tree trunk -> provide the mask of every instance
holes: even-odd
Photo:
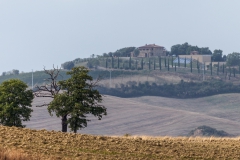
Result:
[[[67,115],[66,115],[62,117],[62,132],[67,132]]]

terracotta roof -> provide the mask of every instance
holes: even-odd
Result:
[[[154,44],[147,44],[144,46],[137,47],[140,48],[165,48],[163,46],[159,46]]]

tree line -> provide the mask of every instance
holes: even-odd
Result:
[[[122,84],[118,86],[115,88],[110,88],[104,87],[102,86],[98,88],[101,94],[111,95],[114,96],[126,98],[132,97],[149,96],[157,96],[173,98],[196,98],[215,95],[217,94],[232,93],[239,93],[240,91],[240,85],[234,85],[231,83],[227,83],[223,81],[213,80],[215,81],[193,82],[185,82],[182,80],[177,84],[170,84],[158,85],[155,83],[150,84],[149,82],[142,83],[138,83],[134,81],[130,82],[126,85]]]

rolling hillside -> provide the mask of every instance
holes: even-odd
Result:
[[[148,96],[136,98],[121,98],[110,96],[105,96],[103,104],[107,107],[108,115],[100,121],[95,118],[91,117],[92,121],[88,123],[88,127],[77,132],[81,133],[100,135],[122,135],[126,134],[137,135],[160,136],[183,136],[188,134],[193,129],[199,126],[206,125],[215,128],[219,130],[223,130],[231,134],[240,135],[240,110],[238,107],[240,99],[240,94],[223,94],[204,98],[190,99],[177,99],[158,97],[148,97]],[[34,111],[32,115],[31,121],[23,123],[29,128],[36,129],[61,130],[61,122],[60,118],[50,117],[45,107],[41,108],[33,107]],[[50,99],[35,98],[33,106],[49,101]]]

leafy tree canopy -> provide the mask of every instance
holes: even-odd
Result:
[[[240,53],[236,52],[234,52],[232,53],[227,55],[227,60],[226,61],[228,66],[233,66],[240,65]]]
[[[100,64],[99,60],[95,58],[90,58],[87,63],[87,65],[89,68],[93,68],[93,67],[97,68]]]
[[[212,61],[217,62],[224,61],[223,57],[222,56],[223,51],[219,49],[217,50],[216,48],[213,52],[212,57]]]
[[[114,52],[110,52],[107,54],[108,53],[103,53],[103,56],[106,57],[110,57],[114,56],[119,57],[130,57],[131,53],[132,52],[133,52],[137,55],[139,54],[139,50],[135,47],[124,47],[126,48],[122,48]]]
[[[0,86],[0,124],[8,126],[24,127],[26,126],[22,125],[22,121],[29,121],[31,116],[32,109],[30,109],[33,98],[33,94],[31,90],[26,90],[28,86],[23,82],[19,80],[15,79],[11,79],[11,80],[4,81]]]
[[[188,55],[193,51],[197,51],[200,53],[198,54],[207,55],[211,55],[212,53],[209,49],[208,47],[204,47],[200,48],[197,46],[193,46],[189,44],[186,42],[187,43],[174,45],[171,48],[170,56],[171,55],[177,55],[175,56],[182,55]]]
[[[59,81],[59,84],[63,90],[63,92],[55,95],[53,101],[49,104],[48,109],[49,113],[55,112],[57,116],[62,118],[63,127],[62,131],[65,132],[67,131],[67,125],[76,133],[78,129],[86,127],[89,120],[86,116],[87,114],[91,114],[95,116],[100,120],[107,112],[105,107],[99,104],[102,102],[102,97],[98,90],[94,89],[97,82],[92,82],[92,77],[88,75],[89,70],[83,66],[75,67],[70,71],[66,73],[72,77],[67,80]]]

